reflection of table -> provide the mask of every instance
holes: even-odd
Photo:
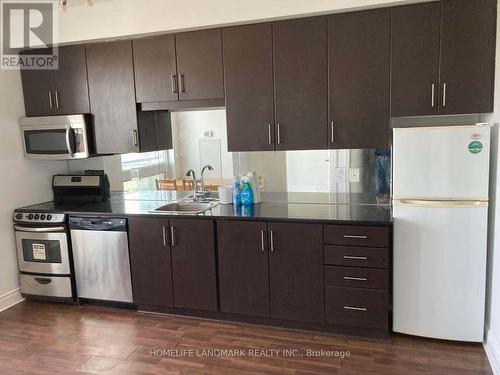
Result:
[[[204,181],[205,186],[208,190],[217,191],[218,186],[228,185],[232,185],[232,179],[216,178],[206,178]],[[193,184],[192,186],[193,181],[188,179],[177,179],[177,190],[193,190]],[[197,184],[201,183],[197,179]]]

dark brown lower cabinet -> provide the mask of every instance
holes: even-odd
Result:
[[[172,248],[172,259],[174,302],[174,307],[217,311],[217,291],[215,249],[215,233],[214,222],[210,220],[190,219],[170,219],[170,240]]]
[[[271,318],[277,319],[301,321],[321,324],[324,320],[324,293],[322,225],[315,224],[269,223],[270,247],[270,280]]]
[[[169,225],[169,219],[131,218],[128,220],[129,228],[129,237],[131,266],[134,301],[137,304],[173,307],[172,272],[171,255],[171,251],[167,237]]]
[[[219,289],[220,297],[220,307],[222,312],[266,317],[270,317],[268,247],[267,223],[263,222],[228,221],[219,221],[217,226],[218,232]]]

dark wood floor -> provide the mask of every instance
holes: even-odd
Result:
[[[48,374],[52,375],[85,374],[308,374],[492,374],[481,344],[463,344],[421,339],[396,334],[391,341],[376,341],[338,337],[279,329],[167,316],[146,314],[123,310],[92,306],[81,307],[30,302],[24,302],[0,314],[0,374]],[[216,349],[242,349],[248,357],[197,357],[190,354],[209,348]],[[251,349],[291,350],[289,357],[281,354],[267,357],[249,357]],[[307,350],[339,352],[350,352],[350,356],[344,358],[324,356],[313,358],[307,356]],[[159,350],[159,356],[151,355],[151,350]],[[194,350],[180,357],[182,350]],[[167,349],[176,349],[175,353],[167,353]]]

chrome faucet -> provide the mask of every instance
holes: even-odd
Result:
[[[204,178],[204,173],[207,168],[210,172],[211,171],[214,169],[211,165],[206,165],[202,168],[201,173],[201,186],[200,188],[202,193],[206,192],[205,191]]]
[[[189,169],[186,173],[186,177],[191,177],[193,180],[193,200],[197,200],[196,188],[197,186],[196,176],[194,171],[193,169]]]

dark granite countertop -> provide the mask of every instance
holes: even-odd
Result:
[[[338,223],[353,223],[379,225],[384,225],[392,222],[390,205],[366,204],[367,197],[352,195],[344,195],[339,199],[332,202],[332,195],[319,193],[269,193],[262,195],[265,202],[249,206],[219,205],[201,214],[197,215],[152,213],[151,210],[173,201],[185,198],[188,194],[184,192],[162,191],[152,191],[148,192],[126,193],[113,193],[110,200],[105,202],[83,203],[66,203],[57,205],[53,202],[47,202],[22,208],[26,211],[61,212],[73,215],[114,216],[152,216],[175,217],[268,220],[316,221]],[[341,199],[347,203],[339,203]]]

